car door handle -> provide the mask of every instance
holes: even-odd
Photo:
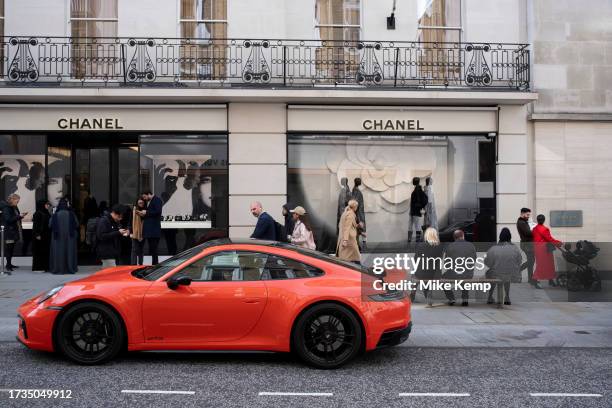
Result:
[[[250,304],[254,304],[259,303],[261,299],[259,298],[246,298],[245,297],[244,302]]]

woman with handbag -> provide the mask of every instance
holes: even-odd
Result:
[[[533,279],[535,282],[535,288],[542,289],[538,281],[547,279],[551,287],[557,286],[554,280],[556,276],[554,257],[553,253],[555,249],[560,247],[564,244],[552,236],[549,228],[544,225],[545,220],[545,216],[541,214],[537,216],[537,224],[532,231],[534,246],[534,252],[536,263]]]
[[[512,282],[520,282],[521,276],[522,253],[518,247],[511,242],[511,234],[509,228],[502,228],[499,237],[499,242],[488,250],[485,260],[485,264],[489,269],[486,273],[486,277],[490,279],[500,279],[504,286],[505,294],[504,305],[512,305],[509,296],[510,286]],[[494,304],[493,295],[496,285],[493,283],[488,295],[488,304]]]

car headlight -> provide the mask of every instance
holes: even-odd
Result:
[[[56,294],[65,286],[63,284],[53,288],[45,293],[39,296],[36,303],[40,304],[42,303]]]
[[[402,299],[406,297],[406,293],[405,291],[395,290],[391,290],[384,293],[369,295],[369,298],[375,301],[381,302],[390,301],[397,301]]]

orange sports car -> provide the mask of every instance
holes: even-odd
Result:
[[[305,363],[322,368],[334,368],[346,363],[361,352],[398,344],[406,340],[411,330],[410,301],[405,292],[376,290],[375,279],[381,279],[364,268],[318,252],[276,242],[222,239],[201,244],[154,266],[127,266],[105,269],[85,278],[67,283],[29,300],[19,307],[18,340],[31,349],[60,352],[70,359],[82,364],[99,364],[114,358],[120,351],[167,350],[257,350],[296,353]]]

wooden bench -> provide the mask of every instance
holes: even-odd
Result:
[[[491,279],[483,277],[476,277],[469,279],[446,279],[442,278],[438,279],[420,279],[412,276],[408,279],[415,282],[426,281],[430,281],[435,280],[444,283],[453,283],[459,280],[463,281],[465,283],[487,283],[496,284],[497,294],[497,308],[503,308],[505,293],[503,285],[503,281],[499,279]],[[427,304],[431,306],[432,302],[431,297],[433,290],[430,290],[426,297]],[[412,292],[416,294],[416,290]]]

